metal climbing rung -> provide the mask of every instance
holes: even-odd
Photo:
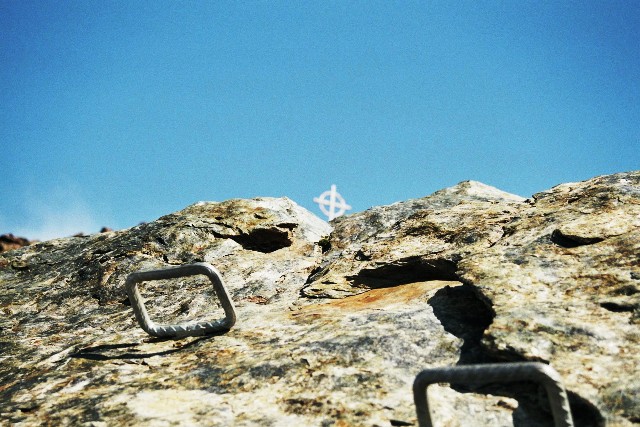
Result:
[[[427,388],[430,384],[437,383],[480,384],[494,382],[530,381],[541,383],[546,389],[556,427],[574,427],[567,395],[559,374],[550,366],[542,363],[532,362],[521,362],[517,363],[466,365],[442,368],[426,369],[418,374],[413,385],[414,400],[416,407],[417,416],[420,427],[432,427],[428,404]]]
[[[235,309],[232,301],[229,297],[219,272],[212,265],[205,263],[191,264],[163,269],[135,272],[128,276],[125,283],[125,288],[136,318],[142,329],[152,336],[161,337],[179,337],[204,335],[212,332],[225,331],[231,329],[236,321]],[[137,286],[141,282],[176,278],[200,274],[207,276],[212,283],[216,294],[225,312],[225,318],[211,322],[192,322],[169,325],[158,325],[150,319]]]

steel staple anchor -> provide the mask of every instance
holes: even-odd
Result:
[[[230,330],[236,322],[236,315],[233,303],[229,297],[219,272],[212,265],[205,263],[194,263],[196,264],[185,265],[163,269],[134,272],[127,277],[125,287],[127,293],[136,318],[142,329],[149,334],[156,337],[179,337],[203,335],[207,333]],[[169,325],[159,325],[153,322],[149,316],[137,286],[141,282],[176,278],[200,274],[207,276],[212,283],[215,292],[225,313],[225,318],[211,322],[192,322]]]
[[[430,384],[442,382],[453,383],[465,383],[480,384],[492,382],[531,381],[540,383],[545,387],[556,427],[574,427],[566,391],[561,381],[561,377],[551,366],[536,362],[520,362],[517,363],[468,365],[442,368],[425,369],[418,374],[413,385],[414,400],[419,424],[420,427],[432,427],[428,404],[427,388]]]

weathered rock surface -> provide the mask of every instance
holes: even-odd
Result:
[[[339,425],[398,426],[416,424],[411,386],[416,374],[424,368],[457,364],[530,360],[550,363],[562,376],[569,392],[576,425],[632,425],[640,421],[640,171],[559,186],[526,200],[476,182],[465,182],[421,199],[376,208],[332,221],[332,227],[287,199],[233,200],[221,203],[200,203],[133,229],[44,242],[0,254],[0,417],[0,423],[30,425]],[[238,321],[233,330],[220,335],[169,340],[152,339],[138,327],[123,290],[124,279],[133,271],[204,261],[220,269],[237,309]],[[429,387],[436,425],[549,425],[550,416],[538,389],[533,384],[518,383],[471,390],[463,385]],[[141,288],[152,318],[164,322],[221,317],[222,310],[203,277],[145,283]]]

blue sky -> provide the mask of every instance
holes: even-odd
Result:
[[[640,2],[634,1],[425,1],[421,2],[325,1],[320,2],[16,1],[0,0],[0,196],[0,231],[40,239],[97,231],[101,227],[124,228],[177,211],[196,201],[285,195],[320,216],[313,199],[334,184],[355,211],[421,196],[470,178],[525,197],[563,182],[583,180],[598,175],[640,169]]]

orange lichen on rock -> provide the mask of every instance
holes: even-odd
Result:
[[[295,319],[303,319],[345,315],[350,313],[371,310],[386,310],[396,307],[419,303],[427,304],[427,300],[438,290],[446,286],[458,286],[462,283],[455,281],[446,281],[434,280],[405,284],[398,286],[370,290],[364,293],[339,299],[331,300],[327,303],[305,306],[290,315]]]

